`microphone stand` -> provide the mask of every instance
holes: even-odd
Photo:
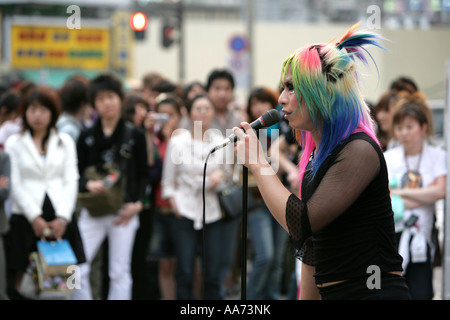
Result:
[[[246,264],[247,256],[247,220],[248,204],[247,206],[248,198],[248,169],[244,164],[242,174],[243,172],[243,179],[242,186],[243,184],[242,193],[242,200],[243,198],[242,204],[243,208],[241,232],[241,300],[246,300],[246,280],[247,272],[246,268],[247,262]]]

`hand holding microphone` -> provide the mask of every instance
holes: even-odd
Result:
[[[244,122],[241,124],[242,130],[236,127],[233,130],[234,134],[230,136],[235,140],[240,140],[235,143],[235,153],[239,163],[243,163],[247,167],[253,171],[255,166],[270,166],[270,165],[265,156],[263,148],[254,130],[257,130],[263,127],[271,126],[279,121],[281,117],[277,110],[273,109],[266,113],[251,124]]]
[[[268,111],[261,116],[250,124],[249,123],[250,128],[255,129],[253,130],[258,130],[262,128],[271,126],[275,124],[280,121],[281,117],[280,113],[275,109],[273,109]],[[224,147],[228,145],[229,143],[233,143],[237,141],[239,137],[236,133],[226,138],[222,143],[214,147],[210,152],[213,153],[219,149]],[[246,130],[243,127],[242,130]]]

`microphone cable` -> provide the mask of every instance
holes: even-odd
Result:
[[[206,265],[206,244],[205,246],[206,240],[205,231],[206,225],[205,221],[206,213],[206,175],[207,163],[209,159],[209,158],[213,151],[211,150],[210,150],[205,160],[203,176],[202,191],[203,212],[202,213],[202,273],[201,290],[202,294],[202,298],[204,299],[205,289],[205,285]]]

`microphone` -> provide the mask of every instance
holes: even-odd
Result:
[[[281,116],[279,112],[275,109],[271,109],[265,113],[260,117],[251,123],[250,122],[250,126],[255,130],[258,130],[265,127],[269,127],[275,124],[281,120]],[[237,142],[238,138],[235,134],[231,134],[230,136],[226,138],[223,142],[217,145],[212,149],[211,149],[210,153],[213,153],[219,149],[224,147],[233,142]]]

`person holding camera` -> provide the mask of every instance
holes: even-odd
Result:
[[[205,170],[204,165],[211,147],[216,145],[224,139],[220,131],[210,128],[215,112],[211,99],[205,94],[201,94],[194,97],[186,106],[191,122],[191,130],[179,129],[180,133],[170,139],[164,158],[162,177],[162,197],[168,201],[172,210],[175,214],[173,226],[176,263],[176,299],[195,300],[195,265],[199,248],[202,248],[206,265],[202,264],[202,275],[203,291],[200,297],[204,299],[218,300],[222,299],[221,292],[220,264],[223,253],[224,238],[221,233],[221,223],[222,213],[216,189],[230,171],[223,156],[227,154],[222,150],[212,155]],[[205,198],[202,192],[203,180],[205,184]],[[202,215],[205,208],[205,216]],[[204,199],[205,207],[202,206]]]
[[[175,300],[175,258],[173,232],[173,225],[176,218],[175,214],[168,201],[162,197],[161,179],[163,167],[167,146],[175,131],[179,126],[182,116],[182,102],[178,96],[172,93],[162,93],[155,98],[156,105],[154,111],[150,111],[144,120],[144,124],[147,140],[149,159],[149,175],[151,187],[151,203],[152,229],[148,252],[151,261],[157,261],[158,269],[157,281],[161,300]]]

